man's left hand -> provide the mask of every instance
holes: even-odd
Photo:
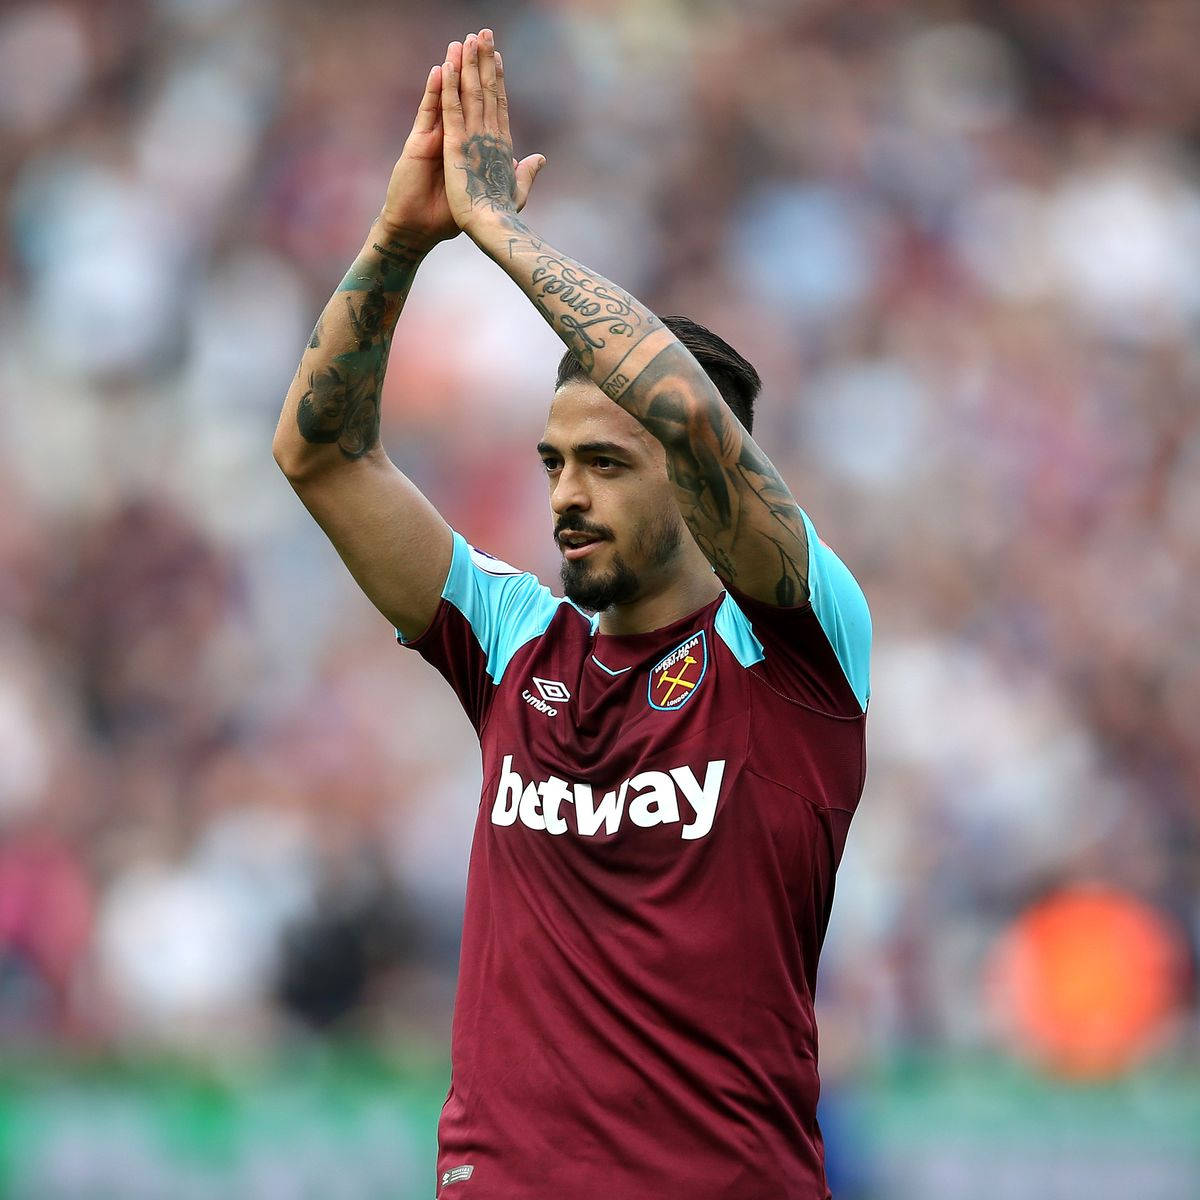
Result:
[[[465,38],[465,43],[451,42],[442,71],[442,102],[444,173],[447,199],[455,222],[470,235],[479,224],[514,215],[523,207],[537,173],[545,163],[543,155],[530,155],[518,163],[513,156],[502,59],[495,49],[493,32],[486,28]]]

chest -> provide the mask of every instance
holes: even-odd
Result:
[[[728,758],[745,739],[746,703],[741,669],[703,627],[665,643],[624,654],[593,645],[591,639],[573,644],[538,642],[513,660],[503,680],[483,740],[485,766],[511,752],[536,773],[551,773],[605,787],[645,770],[667,771],[689,765],[696,769],[698,743],[715,737],[709,748]]]
[[[599,844],[636,835],[641,845],[696,842],[710,834],[722,796],[729,795],[744,760],[748,725],[740,667],[713,645],[711,632],[701,627],[660,645],[640,648],[634,653],[607,653],[589,640],[573,645],[541,643],[530,647],[510,664],[483,735],[484,805],[492,825],[569,836],[563,841]]]

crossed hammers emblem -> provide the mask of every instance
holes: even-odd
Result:
[[[671,668],[664,669],[660,678],[660,685],[668,682],[671,686],[661,700],[661,705],[667,705],[677,686],[690,690],[695,687],[695,683],[680,677],[686,669],[689,664],[695,664],[699,661],[691,655],[687,655],[680,667],[676,668],[680,674],[676,676],[671,676],[667,673]]]

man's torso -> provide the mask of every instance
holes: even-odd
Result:
[[[602,636],[584,614],[475,552],[467,560],[458,545],[446,603],[417,648],[448,675],[481,734],[484,780],[471,862],[453,1041],[453,1080],[439,1128],[439,1197],[483,1200],[555,1194],[582,1200],[686,1194],[699,1197],[825,1196],[816,1104],[818,1089],[812,995],[837,864],[863,779],[863,710],[815,609],[772,610],[731,594],[663,630],[620,638]]]

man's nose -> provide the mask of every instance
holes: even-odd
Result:
[[[569,465],[564,465],[551,491],[551,505],[554,512],[560,515],[569,511],[587,510],[590,506],[590,498],[587,492],[582,471]]]

